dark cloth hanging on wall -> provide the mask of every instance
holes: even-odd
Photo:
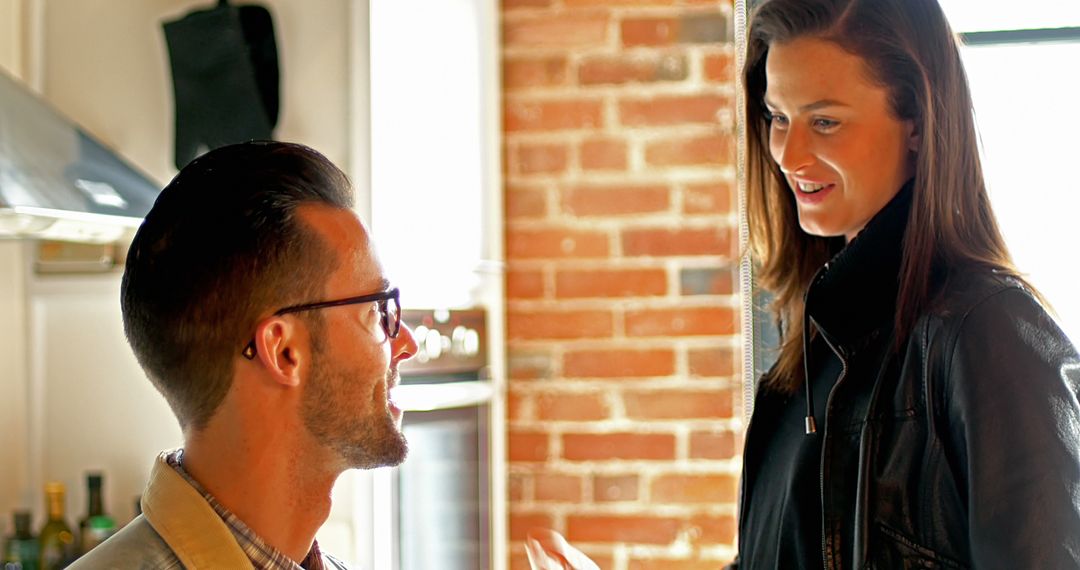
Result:
[[[175,108],[175,165],[179,169],[203,152],[225,145],[255,139],[271,139],[279,114],[279,66],[272,16],[265,7],[256,5],[233,6],[222,0],[216,7],[191,12],[178,19],[162,23],[172,68]]]

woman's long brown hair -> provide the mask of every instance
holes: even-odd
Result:
[[[869,79],[887,89],[895,117],[913,122],[918,140],[912,207],[905,232],[895,324],[898,340],[906,339],[918,317],[933,309],[935,297],[951,273],[961,268],[986,268],[1019,278],[991,210],[981,167],[971,96],[955,38],[936,0],[769,0],[756,9],[751,19],[746,62],[743,73],[747,124],[747,184],[751,250],[756,262],[760,284],[774,295],[773,309],[782,325],[782,339],[776,366],[766,385],[789,393],[802,385],[802,326],[804,293],[816,271],[844,244],[842,238],[811,237],[800,229],[793,193],[769,152],[769,133],[763,101],[766,86],[765,65],[770,45],[806,36],[827,40],[864,60]]]

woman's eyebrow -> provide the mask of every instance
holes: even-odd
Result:
[[[823,99],[802,106],[799,108],[799,112],[808,112],[828,107],[849,107],[850,105],[835,99]],[[763,97],[763,101],[766,106],[770,108],[778,108],[767,97]]]

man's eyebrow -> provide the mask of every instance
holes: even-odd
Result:
[[[823,99],[801,106],[799,109],[800,112],[808,112],[828,107],[849,107],[850,105],[834,99]],[[770,108],[776,108],[776,105],[769,101],[767,97],[763,97],[763,101],[766,106]]]
[[[384,291],[389,289],[390,287],[390,282],[387,278],[382,278],[380,282],[380,289]]]

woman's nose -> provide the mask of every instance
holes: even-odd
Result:
[[[807,135],[803,129],[799,129],[792,126],[779,137],[774,136],[771,140],[771,152],[774,159],[784,173],[794,173],[811,163],[813,159]]]

